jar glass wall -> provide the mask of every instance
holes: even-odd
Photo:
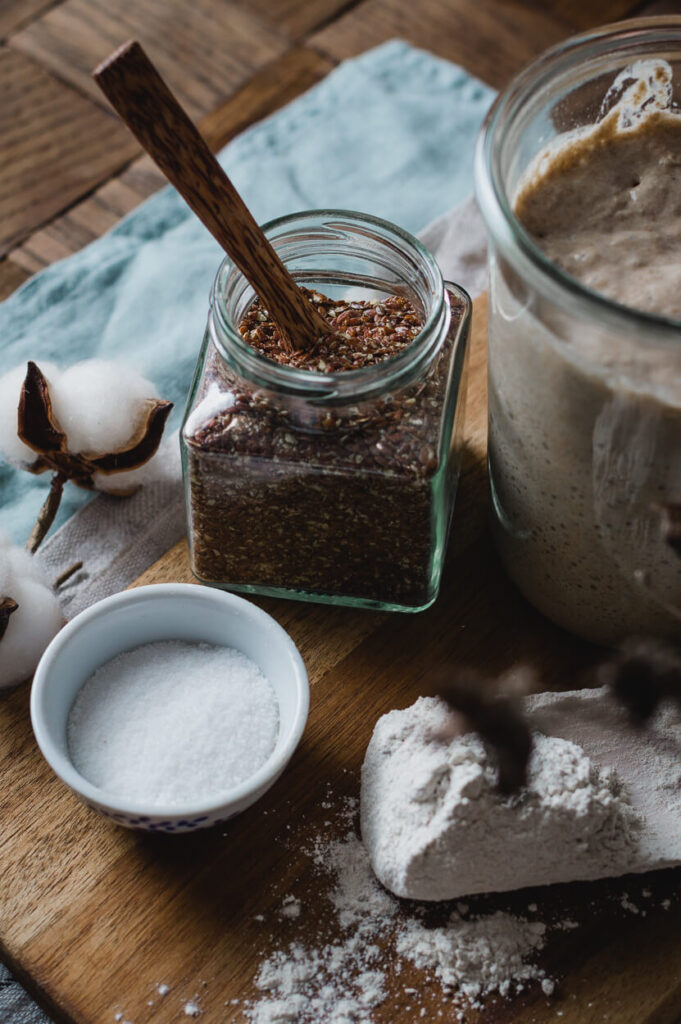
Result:
[[[476,158],[476,191],[490,239],[489,372],[489,466],[495,538],[504,563],[515,582],[537,608],[563,627],[595,641],[615,642],[633,634],[673,635],[681,632],[681,560],[665,538],[665,519],[681,499],[681,323],[630,309],[593,292],[550,262],[522,227],[512,209],[518,185],[537,154],[558,137],[596,122],[624,85],[653,74],[671,75],[670,110],[678,107],[681,96],[681,18],[658,18],[622,23],[580,36],[548,52],[515,80],[491,110],[478,143]]]
[[[237,327],[254,298],[253,289],[227,259],[216,276],[207,328],[181,434],[192,571],[204,582],[234,590],[415,612],[430,605],[437,595],[459,469],[464,403],[467,344],[471,311],[469,296],[454,285],[445,286],[433,257],[412,237],[384,221],[344,211],[315,211],[279,219],[265,227],[266,234],[298,283],[334,299],[381,300],[396,294],[412,302],[424,324],[418,336],[396,356],[362,369],[332,373],[298,369],[266,359],[242,338]]]

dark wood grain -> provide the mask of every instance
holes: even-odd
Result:
[[[541,0],[540,6],[544,9],[558,15],[573,25],[577,29],[586,29],[625,18],[635,13],[640,5],[634,0],[594,0],[590,3],[586,3],[582,0]]]
[[[310,38],[310,44],[336,60],[345,59],[390,39],[400,37],[457,63],[490,84],[500,88],[526,63],[544,49],[572,33],[574,27],[561,16],[516,0],[418,0],[364,0],[359,5]]]
[[[6,47],[0,47],[0,249],[1,256],[35,229],[123,167],[139,149],[133,139],[115,119],[23,55]]]
[[[21,27],[35,20],[48,9],[56,4],[60,0],[0,0],[0,40],[4,38]]]
[[[248,10],[227,0],[66,0],[11,37],[11,45],[30,55],[101,105],[107,103],[90,78],[90,70],[126,39],[139,38],[164,76],[172,80],[179,99],[193,117],[200,117],[212,111],[242,86],[262,67],[283,54],[291,45],[285,35]]]
[[[30,277],[30,273],[26,270],[12,258],[0,259],[0,301],[6,298]]]
[[[149,60],[139,42],[129,42],[119,49],[93,72],[93,77],[124,121],[185,200],[247,278],[270,311],[284,337],[295,347],[312,346],[328,329],[328,325],[303,294],[286,270],[227,175],[211,152],[207,144]]]
[[[325,24],[333,22],[337,16],[357,4],[361,0],[273,0],[236,0],[246,9],[257,12],[268,22],[283,29],[293,39],[299,39],[316,28],[320,28]]]

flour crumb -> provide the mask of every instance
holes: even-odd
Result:
[[[193,1017],[198,1017],[201,1011],[198,1005],[195,1002],[191,1001],[185,1004],[183,1009],[186,1016]]]
[[[566,931],[574,930],[580,927],[578,922],[568,918],[567,918],[553,924],[553,928],[557,930]]]
[[[428,928],[418,922],[410,921],[401,930],[397,939],[397,952],[411,960],[419,968],[432,970],[445,986],[455,988],[474,1003],[481,997],[495,991],[505,997],[510,996],[521,982],[541,979],[545,972],[528,960],[545,945],[546,927],[542,922],[532,922],[500,911],[470,921],[463,920],[457,913],[451,915],[446,925],[438,928]]]
[[[555,983],[552,979],[548,978],[543,978],[541,982],[541,987],[543,992],[547,997],[553,995],[555,988]]]
[[[158,985],[157,990],[158,994],[164,997],[170,992],[170,987],[166,984],[163,983]]]
[[[633,914],[639,914],[640,910],[638,906],[629,899],[628,893],[623,893],[621,897],[620,903],[623,909]]]
[[[671,900],[669,899],[664,899],[661,903],[662,908],[666,910],[669,910],[671,906]]]
[[[280,912],[280,916],[287,919],[295,919],[300,917],[302,906],[300,900],[291,895],[289,895],[284,898]]]

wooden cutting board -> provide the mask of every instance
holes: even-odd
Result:
[[[476,302],[466,437],[466,456],[441,596],[433,608],[417,616],[392,615],[272,600],[259,601],[291,633],[307,664],[312,688],[311,715],[303,741],[287,773],[261,802],[223,828],[181,837],[150,835],[118,829],[78,803],[44,764],[30,732],[27,686],[0,700],[0,954],[57,1021],[113,1024],[116,1012],[135,1024],[185,1022],[184,1003],[198,996],[204,1022],[243,1020],[239,1007],[224,1002],[256,996],[253,981],[260,959],[292,937],[305,940],[324,908],[327,886],[302,847],[329,816],[328,804],[358,793],[358,773],[375,720],[390,708],[406,706],[428,689],[431,672],[447,661],[493,674],[529,660],[550,689],[577,686],[598,653],[544,622],[519,596],[501,572],[485,528],[485,302]],[[669,871],[611,882],[580,884],[471,901],[472,908],[524,910],[533,898],[547,919],[570,917],[581,926],[551,938],[542,961],[560,980],[554,999],[547,999],[535,985],[510,1002],[491,998],[483,1011],[466,1014],[471,1024],[540,1024],[559,1020],[563,1024],[675,1024],[681,1014],[681,907],[677,895],[681,873]],[[418,971],[391,975],[391,995],[374,1019],[392,1024],[458,1019],[437,985],[428,984]],[[156,563],[137,583],[191,580],[183,543]],[[304,910],[294,929],[276,913],[284,894],[300,897]],[[406,985],[422,989],[417,1011],[409,1008]],[[159,982],[171,988],[163,999],[156,992]]]

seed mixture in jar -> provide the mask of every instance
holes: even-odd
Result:
[[[356,405],[296,403],[251,384],[233,370],[210,342],[202,371],[202,386],[185,427],[193,568],[199,578],[232,586],[417,608],[432,602],[434,553],[443,544],[440,507],[446,507],[454,473],[435,489],[442,458],[449,463],[451,446],[440,444],[452,358],[452,347],[465,309],[463,298],[450,293],[451,329],[427,370],[402,389]],[[334,331],[311,350],[287,350],[267,313],[255,302],[238,325],[242,336],[267,359],[316,372],[339,373],[390,360],[415,340],[423,324],[413,305],[400,295],[378,301],[335,301],[310,292]]]
[[[362,301],[332,300],[304,287],[304,292],[328,322],[332,333],[318,340],[314,347],[294,350],[284,343],[276,325],[258,299],[251,305],[239,326],[240,334],[249,344],[263,355],[277,362],[300,369],[328,373],[354,370],[390,358],[405,348],[420,332],[423,323],[413,305],[405,297],[394,295],[379,301]]]

